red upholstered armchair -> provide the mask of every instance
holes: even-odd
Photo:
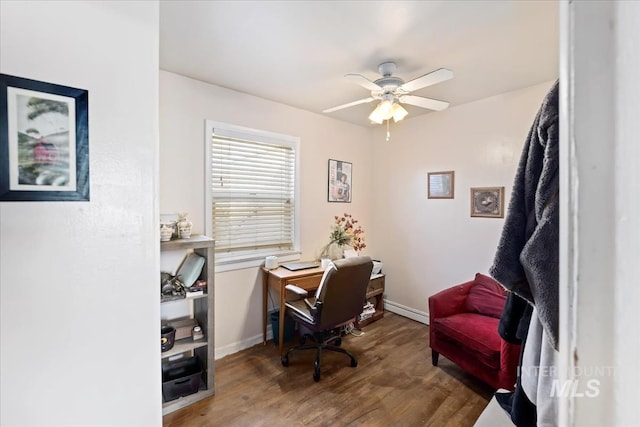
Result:
[[[506,299],[506,290],[490,277],[478,273],[473,280],[442,291],[429,298],[430,336],[430,346],[432,350],[432,364],[437,367],[439,353],[471,374],[495,388],[514,389],[520,350],[520,346],[508,343],[498,335],[498,324]]]

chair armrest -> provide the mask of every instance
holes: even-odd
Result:
[[[318,316],[322,309],[323,303],[324,302],[320,301],[314,299],[314,304],[310,303],[308,299],[306,298],[303,300],[310,311],[310,313],[314,319]]]
[[[428,301],[429,305],[429,316],[430,320],[464,312],[464,304],[470,289],[475,283],[474,281],[470,281],[444,290],[429,297]]]
[[[308,296],[308,294],[307,290],[292,284],[289,284],[285,286],[285,290],[293,292],[300,296]]]

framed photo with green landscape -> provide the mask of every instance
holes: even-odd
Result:
[[[88,103],[88,91],[4,74],[0,75],[0,201],[89,201]]]

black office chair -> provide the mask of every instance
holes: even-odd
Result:
[[[340,326],[355,318],[361,314],[366,297],[366,293],[373,267],[373,263],[369,257],[362,256],[337,260],[331,263],[325,271],[319,286],[313,299],[304,298],[287,302],[286,309],[290,316],[300,325],[300,329],[309,331],[301,337],[301,345],[289,349],[281,359],[283,367],[289,366],[289,354],[295,350],[316,349],[313,378],[317,382],[320,378],[320,367],[322,351],[329,350],[343,353],[351,358],[351,367],[357,367],[357,361],[354,356],[347,351],[339,347],[341,341]],[[302,297],[307,297],[307,291],[294,285],[288,285],[284,288]],[[313,344],[305,344],[307,338],[312,340]]]

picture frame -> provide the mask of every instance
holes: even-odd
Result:
[[[470,189],[470,199],[471,203],[470,208],[470,216],[473,217],[500,218],[504,218],[504,187],[477,187]]]
[[[88,91],[81,89],[8,75],[0,73],[0,201],[90,201],[88,129]]]
[[[455,171],[444,171],[442,172],[430,172],[427,176],[427,195],[428,199],[454,199],[455,179]]]
[[[352,163],[333,159],[329,159],[328,164],[328,191],[327,198],[328,202],[334,202],[351,203],[352,197]]]

